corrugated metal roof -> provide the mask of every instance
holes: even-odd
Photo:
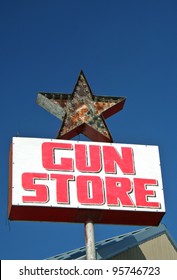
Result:
[[[140,245],[140,244],[152,239],[165,233],[168,237],[175,248],[177,249],[177,245],[169,233],[165,225],[161,224],[157,227],[148,227],[135,231],[125,234],[114,237],[100,241],[95,244],[97,255],[97,259],[109,259],[113,256],[125,251],[136,246]],[[48,258],[48,260],[66,260],[81,259],[85,259],[86,254],[85,247],[86,246],[79,248],[74,250],[59,254],[55,256]]]

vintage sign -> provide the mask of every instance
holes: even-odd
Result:
[[[42,107],[61,120],[62,120],[62,124],[56,138],[59,139],[71,139],[77,135],[81,133],[93,141],[100,142],[114,142],[108,128],[105,122],[105,119],[120,111],[123,107],[126,99],[125,97],[105,96],[94,96],[83,72],[81,71],[73,91],[72,94],[39,92],[37,96],[37,103]]]
[[[141,145],[103,143],[50,139],[22,138],[14,137],[12,143],[11,149],[9,191],[9,219],[14,220],[48,221],[69,222],[85,222],[89,216],[94,223],[113,224],[146,225],[158,225],[165,212],[163,189],[158,147]]]

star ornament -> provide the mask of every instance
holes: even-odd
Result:
[[[72,138],[81,133],[93,141],[100,142],[113,142],[113,140],[104,119],[105,119],[120,111],[123,108],[126,98],[124,97],[94,96],[83,72],[81,71],[73,91],[71,94],[57,93],[45,93],[39,92],[37,96],[37,103],[42,107],[61,120],[62,120],[62,124],[56,138],[59,139],[63,139],[67,140]]]

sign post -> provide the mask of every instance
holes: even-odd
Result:
[[[92,221],[90,220],[88,220],[84,225],[85,231],[85,235],[86,251],[86,259],[89,260],[96,260],[96,253],[95,244],[94,229],[94,225]]]

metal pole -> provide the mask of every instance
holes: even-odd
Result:
[[[85,223],[84,227],[85,231],[85,235],[86,251],[86,259],[89,260],[96,260],[96,252],[95,248],[94,231],[94,225],[92,221],[90,220],[89,220]]]

